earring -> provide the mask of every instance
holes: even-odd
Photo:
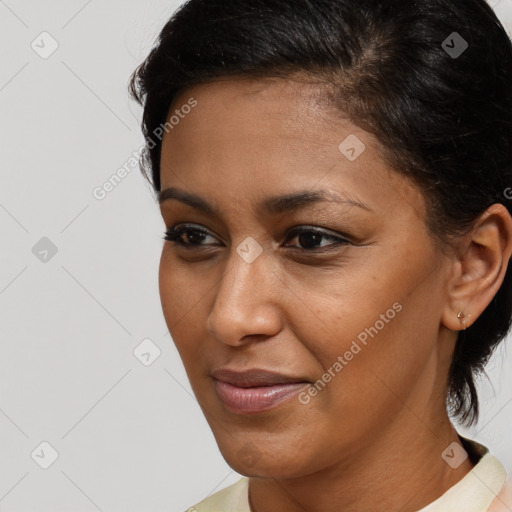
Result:
[[[471,316],[470,314],[466,315],[460,310],[457,315],[457,318],[464,324],[464,328],[466,328],[466,318],[471,318]]]

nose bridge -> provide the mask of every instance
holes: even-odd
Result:
[[[214,304],[207,320],[207,328],[216,337],[225,343],[234,344],[240,343],[243,337],[248,334],[272,334],[276,326],[276,314],[269,306],[268,302],[271,297],[269,275],[270,271],[265,260],[265,255],[262,248],[255,245],[254,241],[245,239],[238,247],[234,247],[230,256],[227,271],[218,286]]]
[[[236,245],[233,245],[229,259],[228,266],[229,270],[224,279],[220,284],[219,295],[227,298],[228,302],[233,301],[237,303],[244,302],[251,302],[254,294],[252,290],[256,293],[262,293],[257,288],[262,284],[267,281],[268,266],[266,262],[266,255],[262,246],[252,237],[248,236]]]

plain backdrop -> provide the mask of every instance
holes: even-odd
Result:
[[[180,512],[241,477],[225,463],[191,390],[161,312],[157,276],[164,226],[150,188],[130,159],[144,142],[140,130],[141,110],[127,96],[128,77],[149,51],[158,33],[180,2],[157,0],[44,0],[0,0],[0,137],[1,145],[0,228],[2,237],[0,261],[0,512],[104,512],[159,511]],[[508,468],[512,468],[512,360],[509,343],[502,346],[488,366],[489,381],[481,380],[482,418],[473,429],[459,431],[489,446]],[[122,167],[129,170],[123,180],[100,201],[92,193]],[[492,2],[510,33],[512,26],[512,0]]]

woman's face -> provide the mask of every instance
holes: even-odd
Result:
[[[161,170],[162,191],[172,188],[196,198],[196,203],[177,198],[175,193],[163,192],[161,210],[166,227],[185,227],[177,238],[188,246],[165,241],[161,259],[160,292],[165,319],[184,364],[193,389],[225,459],[239,473],[254,476],[292,477],[313,473],[341,461],[362,457],[380,441],[395,439],[406,432],[427,431],[428,418],[445,414],[445,385],[455,333],[442,326],[441,316],[447,302],[446,285],[450,261],[437,247],[426,228],[424,199],[418,189],[383,163],[374,138],[319,100],[316,87],[277,79],[273,81],[225,81],[188,88],[172,103],[173,127],[163,139]],[[252,370],[265,370],[279,375],[269,376]],[[208,203],[211,212],[197,206]],[[221,370],[242,372],[234,376]]]

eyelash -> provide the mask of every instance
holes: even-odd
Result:
[[[325,239],[336,242],[328,246],[311,248],[310,249],[293,246],[293,248],[308,252],[324,252],[329,250],[334,247],[351,244],[351,242],[345,238],[329,234],[321,230],[301,227],[293,229],[289,232],[287,240],[303,234],[315,234],[321,236]],[[207,230],[196,228],[192,228],[186,224],[181,226],[174,226],[165,232],[164,240],[175,243],[179,246],[189,250],[201,249],[208,245],[186,243],[182,241],[180,237],[186,233],[191,233],[208,236],[213,236]],[[210,244],[213,245],[220,245],[218,244]]]

